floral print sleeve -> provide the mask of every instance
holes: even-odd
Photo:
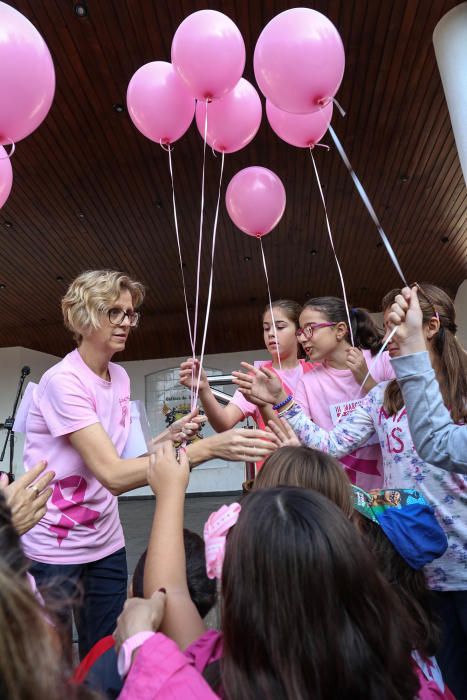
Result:
[[[364,444],[375,431],[375,427],[372,415],[372,398],[370,393],[358,409],[341,421],[330,431],[321,428],[310,419],[297,404],[293,404],[291,408],[280,415],[287,420],[298,437],[301,443],[307,446],[315,448],[339,458],[351,453]]]

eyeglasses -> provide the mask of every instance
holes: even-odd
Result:
[[[140,318],[140,312],[128,312],[122,309],[118,308],[111,308],[108,312],[108,316],[109,320],[112,325],[117,326],[121,325],[124,321],[125,317],[128,317],[130,327],[135,327],[138,325]]]
[[[313,337],[314,330],[321,328],[334,326],[338,324],[331,322],[327,322],[325,323],[316,323],[318,324],[311,323],[307,324],[302,328],[297,328],[295,334],[297,338],[301,335],[305,336],[305,338],[310,339]]]

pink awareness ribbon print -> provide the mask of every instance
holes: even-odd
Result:
[[[87,484],[86,480],[82,477],[78,475],[72,475],[58,481],[55,485],[51,499],[52,503],[61,511],[61,517],[57,524],[51,525],[49,529],[57,535],[58,546],[60,546],[63,540],[67,538],[70,530],[74,528],[76,524],[82,525],[94,530],[96,520],[100,517],[100,513],[83,505]],[[62,489],[75,488],[69,499],[65,498]]]

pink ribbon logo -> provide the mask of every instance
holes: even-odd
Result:
[[[62,512],[59,522],[55,525],[51,525],[49,529],[56,534],[59,546],[61,545],[62,541],[68,537],[70,530],[74,528],[76,524],[95,530],[95,522],[100,517],[100,513],[87,507],[82,505],[83,504],[87,487],[87,483],[85,479],[78,475],[72,475],[59,481],[55,484],[51,499],[52,503]],[[75,488],[69,499],[64,496],[62,490],[67,488]]]

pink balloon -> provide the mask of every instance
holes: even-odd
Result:
[[[207,143],[218,152],[232,153],[238,151],[252,141],[258,130],[261,122],[262,112],[261,100],[255,88],[245,79],[241,78],[238,84],[224,97],[208,104]],[[196,107],[196,121],[200,134],[204,138],[206,108],[206,103],[198,101]]]
[[[281,110],[276,107],[268,100],[266,102],[266,112],[269,123],[272,128],[277,135],[286,142],[294,146],[307,148],[315,146],[325,134],[331,121],[333,110],[333,104],[330,103],[320,110],[307,114],[295,114]]]
[[[179,26],[174,36],[171,49],[172,63],[194,97],[201,100],[221,98],[234,88],[242,76],[245,64],[245,45],[241,34],[235,23],[224,14],[214,10],[200,10],[188,16]]]
[[[0,145],[21,140],[33,132],[41,123],[47,115],[53,100],[55,89],[55,74],[51,55],[41,35],[26,17],[5,2],[0,3]]]
[[[337,30],[328,18],[313,9],[302,7],[284,11],[272,19],[263,30],[258,39],[254,54],[254,71],[257,82],[264,95],[277,107],[283,110],[295,113],[309,113],[315,111],[332,100],[338,89],[342,80],[345,64],[345,55],[341,38]]]
[[[252,166],[239,171],[231,180],[226,191],[226,205],[230,217],[237,227],[250,236],[261,237],[267,234],[278,224],[284,212],[286,203],[286,195],[284,187],[278,176],[270,170],[259,166]]]
[[[4,205],[8,198],[12,187],[13,175],[11,163],[6,151],[1,145],[0,148],[0,209]]]
[[[170,144],[176,141],[187,131],[194,117],[195,102],[171,64],[163,61],[157,61],[148,63],[139,68],[130,80],[127,92],[127,105],[131,119],[140,132],[150,139],[158,143]]]

